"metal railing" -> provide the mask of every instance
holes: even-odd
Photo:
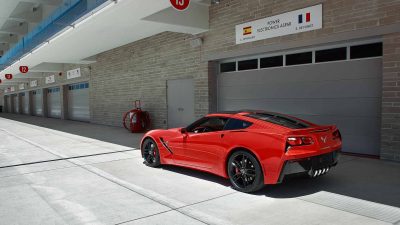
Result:
[[[46,42],[47,40],[56,34],[72,24],[80,18],[90,12],[104,3],[111,0],[63,0],[63,3],[49,16],[42,21],[31,31],[22,38],[0,58],[0,71],[12,64],[23,56],[31,51],[42,43]]]

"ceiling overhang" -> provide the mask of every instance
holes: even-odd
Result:
[[[149,1],[135,0],[120,0],[115,3],[111,1],[107,3],[108,5],[90,17],[84,18],[74,26],[70,26],[50,40],[23,57],[12,65],[1,72],[0,75],[3,79],[4,74],[11,73],[16,78],[23,78],[25,75],[19,73],[19,66],[23,65],[29,67],[32,72],[55,72],[53,67],[61,68],[61,64],[69,63],[80,64],[94,63],[96,54],[112,49],[167,31],[191,34],[196,34],[204,32],[208,30],[208,6],[207,1],[202,0],[192,1],[188,9],[184,11],[177,11],[171,7],[170,1],[162,0],[153,0]],[[11,81],[2,79],[4,84],[0,88],[4,90],[4,85]]]

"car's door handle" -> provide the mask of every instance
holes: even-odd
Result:
[[[225,135],[226,134],[221,134],[220,136],[222,139]]]

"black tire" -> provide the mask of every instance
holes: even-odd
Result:
[[[142,147],[142,156],[144,160],[144,164],[151,167],[156,167],[160,166],[160,157],[158,148],[155,142],[150,138],[148,138],[143,142]]]
[[[263,173],[260,165],[257,159],[253,155],[246,151],[241,150],[233,153],[230,157],[228,161],[227,169],[229,178],[233,189],[243,192],[248,193],[257,191],[264,187]]]

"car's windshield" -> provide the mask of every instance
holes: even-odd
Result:
[[[290,118],[286,116],[280,114],[268,113],[252,113],[245,115],[245,116],[264,121],[272,123],[286,127],[294,129],[308,128],[310,125],[294,118]]]

